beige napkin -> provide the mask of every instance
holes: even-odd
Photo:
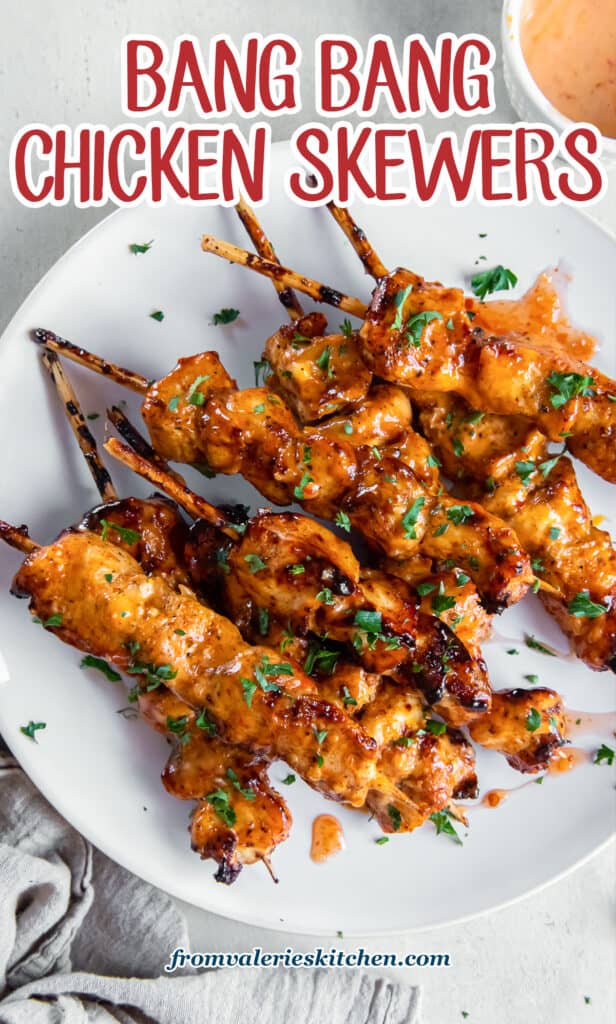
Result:
[[[191,948],[184,920],[170,897],[119,867],[95,849],[53,810],[10,756],[0,752],[0,1024],[202,1024],[279,1024],[284,1020],[306,1024],[419,1024],[419,990],[352,970],[228,969],[184,977],[159,977],[169,953],[176,947]]]

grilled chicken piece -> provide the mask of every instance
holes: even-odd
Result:
[[[219,535],[201,526],[191,541],[187,562],[192,565],[201,562],[220,575],[216,585],[224,611],[237,623],[245,636],[254,640],[266,614],[267,632],[273,619],[286,626],[291,637],[314,635],[314,645],[322,635],[328,638],[316,663],[336,664],[335,644],[346,646],[346,657],[357,658],[368,673],[387,674],[405,684],[423,689],[430,701],[436,701],[453,725],[467,721],[489,708],[490,686],[483,660],[472,659],[458,639],[434,613],[420,613],[418,597],[401,580],[371,570],[362,572],[350,546],[317,523],[302,515],[261,512],[251,520],[239,544],[225,547],[221,558]],[[315,662],[313,651],[305,663]]]
[[[458,731],[447,729],[435,719],[428,719],[430,726],[444,730],[439,734],[426,729],[426,708],[417,692],[384,681],[373,700],[361,710],[358,717],[366,731],[375,738],[381,750],[381,763],[383,771],[397,782],[400,789],[413,804],[416,813],[409,813],[407,801],[395,800],[387,802],[381,792],[369,793],[368,804],[385,832],[410,831],[422,823],[433,813],[446,807],[454,798],[474,797],[477,787],[474,753],[470,745]]]
[[[370,386],[372,376],[363,364],[359,355],[357,333],[337,334],[325,334],[328,322],[322,313],[312,313],[299,320],[283,326],[265,342],[264,357],[274,372],[275,380],[270,383],[283,396],[300,420],[309,423],[340,411],[364,398]]]
[[[471,408],[501,414],[522,415],[532,420],[549,439],[560,442],[565,432],[569,450],[607,480],[616,483],[616,429],[615,382],[587,364],[542,341],[540,337],[519,333],[495,336],[474,325],[467,313],[476,311],[474,300],[466,300],[462,291],[429,282],[407,270],[397,269],[378,283],[360,335],[361,354],[366,365],[378,376],[418,391],[454,392],[468,402]]]
[[[439,617],[453,632],[474,659],[481,658],[481,643],[490,637],[492,618],[480,603],[477,592],[468,575],[460,570],[453,568],[431,573],[421,562],[416,563],[412,560],[398,562],[393,559],[385,559],[382,564],[384,570],[408,583],[421,598],[421,609],[424,614],[433,614],[435,605],[439,610]]]
[[[315,789],[352,806],[362,806],[376,777],[376,743],[337,709],[315,697],[315,684],[296,667],[280,661],[272,649],[246,646],[236,626],[184,593],[175,593],[161,577],[147,577],[129,554],[90,532],[64,533],[56,542],[29,555],[15,578],[13,590],[18,596],[30,596],[32,610],[45,620],[59,614],[63,622],[53,631],[65,641],[104,658],[148,683],[162,680],[178,697],[200,713],[204,709],[216,726],[221,737],[257,753],[286,760]],[[315,736],[324,732],[327,740],[319,747]]]
[[[553,690],[541,687],[533,689],[519,689],[495,691],[490,712],[470,725],[471,737],[483,746],[497,750],[504,754],[511,765],[518,771],[534,773],[547,768],[554,753],[566,740],[565,712],[562,700]]]
[[[409,558],[421,551],[433,559],[452,558],[475,579],[487,607],[497,611],[522,598],[533,578],[528,558],[509,529],[477,505],[461,516],[461,506],[446,496],[435,497],[401,460],[312,430],[302,430],[282,400],[265,388],[209,390],[208,374],[198,373],[189,389],[184,392],[184,403],[201,396],[192,425],[193,447],[190,460],[225,474],[241,473],[271,501],[282,506],[296,500],[316,516],[332,519],[345,513],[374,549],[395,558]],[[164,406],[150,394],[178,394],[177,377],[186,388],[187,359],[147,394],[142,412],[162,457],[177,458],[174,419],[182,403]],[[193,359],[191,373],[211,366],[211,353]],[[168,434],[172,440],[168,448],[164,440]]]
[[[616,555],[609,534],[595,526],[578,484],[573,466],[567,457],[550,456],[545,436],[519,418],[487,414],[477,421],[462,400],[450,395],[428,395],[419,400],[421,426],[443,462],[445,472],[469,495],[507,522],[532,557],[536,574],[554,587],[561,596],[541,591],[538,596],[570,639],[578,656],[594,669],[616,669]]]
[[[283,799],[270,784],[267,776],[268,760],[225,743],[212,734],[216,727],[205,715],[200,716],[162,685],[154,690],[140,692],[138,699],[139,712],[149,724],[174,742],[174,747],[162,775],[163,784],[169,793],[178,799],[199,801],[192,815],[190,828],[193,848],[204,858],[213,858],[219,866],[215,876],[217,881],[229,884],[236,879],[243,866],[262,860],[268,863],[275,846],[288,839],[292,821],[290,813]],[[221,816],[221,799],[224,808]]]

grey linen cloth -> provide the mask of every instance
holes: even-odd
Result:
[[[180,977],[159,976],[168,954],[176,947],[191,948],[184,920],[171,898],[121,868],[92,847],[44,799],[10,755],[0,749],[0,1024],[201,1024],[275,1024],[290,1018],[297,1024],[419,1024],[419,990],[374,976],[373,971],[233,968]]]

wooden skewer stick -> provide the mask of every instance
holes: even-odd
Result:
[[[20,551],[25,554],[30,554],[39,549],[40,545],[38,544],[28,536],[28,528],[24,525],[16,527],[0,519],[0,539],[13,548]]]
[[[184,480],[158,467],[133,450],[127,445],[115,438],[110,438],[104,445],[107,452],[146,480],[158,487],[171,498],[193,518],[205,520],[234,540],[238,540],[239,534],[217,508],[189,489]]]
[[[114,425],[123,439],[138,455],[152,463],[159,469],[183,485],[184,481],[180,474],[170,468],[166,460],[158,453],[152,447],[120,408],[114,405],[107,409],[107,416]]]
[[[267,236],[254,211],[242,196],[235,209],[259,255],[270,262],[280,264],[273,245]],[[301,319],[305,314],[297,296],[292,288],[273,278],[273,283],[281,302],[292,321]]]
[[[145,394],[150,386],[148,380],[142,376],[93,354],[82,348],[77,346],[48,330],[39,328],[33,331],[31,336],[36,343],[61,355],[103,376],[107,376],[117,383],[141,394]]]
[[[260,256],[208,235],[203,235],[201,246],[203,251],[212,253],[233,263],[241,265],[310,296],[316,301],[331,305],[363,320],[367,312],[367,307],[361,300],[347,295],[319,282],[299,274],[277,263],[265,259]]]
[[[70,382],[61,365],[58,356],[53,352],[44,349],[42,356],[43,362],[50,375],[58,395],[62,402],[66,415],[101,497],[104,502],[116,500],[118,496],[108,471],[103,464],[94,438],[86,423],[80,404]]]
[[[388,274],[388,270],[384,265],[370,243],[364,232],[354,220],[348,210],[337,206],[331,201],[326,204],[335,221],[342,230],[360,259],[367,273],[371,275],[377,282]]]

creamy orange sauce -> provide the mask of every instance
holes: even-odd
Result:
[[[555,351],[560,351],[580,359],[587,360],[592,356],[596,348],[596,340],[585,332],[573,327],[563,309],[563,303],[555,282],[558,277],[558,270],[551,273],[542,273],[525,295],[518,299],[505,299],[489,300],[483,303],[472,299],[472,309],[475,314],[473,324],[495,334],[502,335],[518,332],[529,336],[534,340]]]
[[[510,793],[515,791],[515,788],[523,788],[521,787],[516,787],[513,789],[494,789],[487,792],[484,796],[480,804],[485,807],[494,808],[498,807],[510,794]]]
[[[335,816],[327,814],[321,814],[314,819],[312,827],[312,838],[310,854],[312,860],[316,862],[323,862],[344,848],[344,837],[341,823]]]
[[[554,754],[547,770],[549,774],[559,774],[570,771],[584,763],[590,763],[591,759],[591,753],[582,749],[570,747],[566,747],[558,749]]]
[[[531,75],[547,99],[563,114],[574,121],[588,121],[597,126],[602,134],[612,138],[616,137],[616,5],[613,0],[526,0],[521,14],[520,39],[523,53]]]
[[[583,734],[593,734],[616,733],[616,712],[596,712],[592,713],[573,710],[567,710],[565,717],[566,727],[566,735],[571,736]]]

